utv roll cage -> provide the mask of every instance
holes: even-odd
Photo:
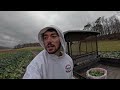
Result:
[[[113,60],[109,58],[110,59],[106,58],[101,58],[99,54],[98,53],[98,42],[97,38],[99,34],[99,32],[90,31],[76,30],[70,30],[65,32],[64,31],[64,36],[67,46],[67,51],[66,53],[70,55],[73,60],[74,67],[73,72],[74,76],[79,79],[82,78],[86,79],[87,78],[86,75],[86,71],[91,68],[94,67],[100,67],[104,68],[108,70],[108,78],[112,79],[119,78],[120,78],[115,76],[118,75],[120,76],[120,60]],[[113,69],[116,68],[116,72],[111,70]]]

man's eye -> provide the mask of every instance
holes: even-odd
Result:
[[[51,37],[55,38],[58,36],[55,35]]]
[[[46,37],[42,38],[45,40],[48,38]]]

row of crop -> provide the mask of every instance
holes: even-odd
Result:
[[[120,51],[101,51],[103,52],[99,52],[100,57],[107,58],[111,58],[120,59]]]
[[[23,76],[26,68],[30,61],[34,58],[31,52],[30,51],[22,50],[24,51],[19,51],[12,53],[13,52],[4,53],[0,53],[0,79],[21,79]]]

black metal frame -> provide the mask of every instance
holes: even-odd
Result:
[[[118,77],[120,73],[119,70],[120,72],[120,59],[106,58],[101,58],[98,54],[98,49],[97,36],[99,33],[97,32],[87,31],[74,30],[70,31],[64,32],[65,41],[67,42],[68,54],[72,57],[74,65],[73,72],[74,76],[78,78],[79,79],[87,79],[86,75],[85,74],[87,70],[94,67],[99,67],[97,66],[104,68],[106,68],[107,71],[111,71],[108,74],[108,79],[111,78],[109,79],[116,78],[120,78],[120,77]],[[91,44],[92,51],[94,51],[94,52],[87,53],[82,55],[81,53],[78,57],[76,57],[74,58],[71,53],[70,49],[71,47],[70,48],[70,43],[73,41],[80,41],[85,38],[89,36],[95,36],[95,41],[96,41],[94,44],[94,40],[92,45],[92,41]],[[94,49],[93,44],[94,45],[96,45],[96,47],[95,52]],[[114,71],[111,69],[115,69],[113,68],[117,68],[116,71]],[[89,38],[87,39],[88,41],[89,43]],[[87,51],[87,46],[86,49]],[[112,77],[111,75],[112,73]],[[89,47],[89,44],[88,45]],[[99,66],[100,65],[102,66]]]
[[[80,69],[86,68],[86,67],[95,63],[98,61],[99,61],[98,55],[97,36],[99,33],[98,32],[88,31],[75,30],[72,30],[64,32],[65,42],[66,40],[67,44],[68,54],[72,57],[74,65],[74,76],[78,77],[79,78],[86,78],[81,76],[80,76],[78,72],[77,74],[77,70]],[[74,41],[80,41],[85,38],[90,36],[95,36],[96,47],[96,51],[91,53],[92,52],[85,54],[81,54],[77,57],[74,58],[72,55],[72,53],[70,49],[71,47],[70,43]],[[81,65],[80,66],[76,64],[80,62],[81,62]],[[93,52],[93,48],[92,43],[91,41],[91,46]],[[87,49],[87,42],[86,44],[86,51]]]
[[[98,56],[98,48],[97,44],[98,46],[97,41],[97,36],[99,33],[98,32],[88,31],[75,30],[72,30],[64,32],[65,41],[67,42],[67,46],[68,52],[67,50],[69,56],[70,55],[72,58],[71,53],[72,53],[70,49],[71,49],[71,47],[70,43],[74,41],[80,41],[85,38],[91,36],[95,36],[96,42],[96,51]],[[92,43],[91,41],[91,46],[93,52],[93,48]],[[87,50],[87,43],[85,40],[86,46],[86,50]],[[87,52],[87,51],[86,51],[86,52]]]

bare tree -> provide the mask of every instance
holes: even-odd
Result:
[[[116,17],[115,20],[115,25],[116,29],[115,27],[115,33],[119,33],[120,32],[119,28],[120,30],[120,22]]]
[[[108,35],[110,34],[110,28],[109,25],[110,27],[109,19],[107,17],[105,20],[105,34]]]
[[[102,21],[102,17],[101,17],[97,18],[97,20],[95,22],[94,26],[92,28],[93,31],[97,31],[101,33],[99,34],[102,35],[103,31],[103,27],[102,23],[101,19]]]
[[[115,30],[115,16],[113,16],[109,18],[110,26],[109,25],[110,29],[112,35],[113,34]]]
[[[90,32],[91,28],[91,25],[88,21],[87,25],[85,25],[83,30],[89,30]]]

